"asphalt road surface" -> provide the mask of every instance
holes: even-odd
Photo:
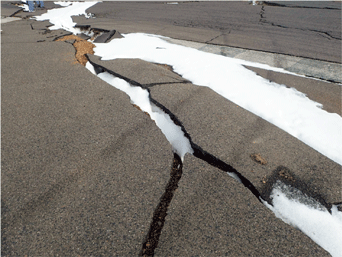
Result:
[[[167,35],[172,37],[176,36],[195,41],[245,48],[305,57],[336,62],[341,62],[341,2],[279,2],[265,3],[261,5],[252,5],[247,2],[194,2],[178,2],[178,4],[167,4],[163,2],[143,2],[139,3],[131,2],[104,2],[87,9],[98,18],[111,19],[117,24],[135,24],[139,30],[142,23],[145,31],[158,30],[158,34]],[[181,36],[180,31],[184,32]]]
[[[169,143],[150,117],[131,105],[126,94],[112,87],[92,74],[75,60],[75,49],[71,43],[52,41],[57,37],[67,34],[64,30],[48,31],[48,23],[26,19],[33,14],[20,12],[9,2],[2,2],[2,15],[20,17],[24,19],[3,24],[1,34],[2,87],[1,98],[2,137],[1,152],[1,186],[2,256],[139,256],[153,243],[155,256],[330,256],[327,252],[298,230],[284,223],[262,204],[242,185],[217,168],[188,154],[182,166],[178,166]],[[167,67],[139,60],[125,60],[103,61],[93,58],[97,64],[148,87],[153,98],[178,118],[195,143],[219,159],[231,165],[250,181],[262,194],[266,194],[272,177],[281,171],[295,181],[299,188],[309,188],[312,195],[328,204],[341,202],[341,166],[301,142],[280,129],[222,97],[208,88],[196,86],[186,81]],[[97,28],[116,29],[122,33],[135,32],[148,32],[182,39],[292,55],[339,63],[341,58],[341,7],[339,2],[299,3],[286,2],[285,6],[251,5],[246,2],[180,2],[176,5],[157,3],[102,2],[87,10],[95,14],[96,19],[74,18],[76,22]],[[335,95],[340,92],[340,85],[319,81],[313,84],[311,79],[258,70],[258,73],[275,81],[285,81],[293,86],[299,85],[307,94],[317,98],[333,99],[328,111],[337,112],[339,107]],[[153,229],[163,226],[157,242],[148,241],[150,233],[154,239]],[[256,152],[268,163],[258,163],[250,157]],[[159,207],[168,211],[159,221]],[[51,2],[46,2],[47,9],[57,7]],[[165,208],[163,199],[167,199],[170,205]],[[47,11],[38,9],[35,14]]]

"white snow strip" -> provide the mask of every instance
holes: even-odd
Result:
[[[75,34],[80,32],[73,27],[77,24],[72,21],[72,16],[86,15],[84,16],[89,18],[89,14],[84,11],[99,2],[90,1],[92,2],[55,2],[55,4],[59,4],[65,7],[49,10],[45,13],[39,16],[35,16],[37,21],[49,20],[54,25],[48,28],[51,30],[63,29],[71,32]]]
[[[315,200],[305,195],[300,191],[282,183],[283,182],[278,181],[272,191],[271,196],[273,203],[273,207],[264,201],[264,203],[268,208],[274,212],[276,216],[285,222],[297,228],[307,235],[315,242],[335,257],[342,257],[342,212],[337,210],[337,206],[333,206],[331,215],[327,209]]]
[[[240,183],[242,183],[241,179],[234,173],[232,172],[227,172],[227,174],[236,180]]]
[[[194,153],[190,143],[189,139],[184,136],[184,132],[182,131],[180,126],[178,126],[171,120],[170,116],[165,113],[158,107],[151,103],[149,97],[149,93],[147,90],[137,86],[131,86],[129,83],[122,79],[116,77],[106,72],[104,72],[97,75],[100,78],[109,84],[118,89],[126,93],[131,99],[131,103],[137,105],[143,111],[149,114],[151,119],[155,121],[156,125],[160,128],[162,132],[173,147],[173,151],[179,155],[183,161],[186,153]],[[96,75],[93,66],[87,61],[86,68],[91,72]]]
[[[24,3],[23,4],[18,6],[19,7],[23,8],[24,13],[25,12],[29,12],[29,7],[27,3],[26,5],[27,1],[26,0],[22,0],[20,1]]]
[[[147,61],[171,65],[176,72],[193,83],[200,86],[206,86],[238,105],[272,123],[336,162],[342,165],[342,118],[337,114],[327,112],[321,109],[322,105],[309,99],[302,93],[294,89],[271,82],[259,76],[254,72],[247,69],[240,64],[235,59],[204,52],[191,48],[169,43],[155,35],[139,33],[124,34],[124,38],[115,39],[106,44],[96,44],[95,55],[101,56],[103,60],[108,60],[122,58],[137,58]]]

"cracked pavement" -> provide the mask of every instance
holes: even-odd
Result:
[[[68,32],[44,30],[49,23],[24,19],[2,25],[1,39],[2,63],[2,256],[72,256],[135,256],[144,254],[156,211],[163,200],[170,177],[170,170],[177,171],[177,161],[166,138],[150,118],[130,104],[128,96],[94,76],[75,60],[75,49],[70,43],[53,41]],[[267,192],[267,181],[281,165],[287,168],[298,178],[298,186],[307,186],[327,203],[341,202],[341,166],[323,156],[276,127],[225,99],[208,88],[193,85],[165,66],[134,60],[95,61],[100,65],[141,84],[150,90],[151,96],[179,119],[195,143],[221,160],[231,165],[251,182],[262,193]],[[215,167],[188,154],[183,162],[182,177],[172,187],[173,192],[154,254],[158,256],[249,256],[329,256],[329,254],[301,232],[283,222],[264,206],[241,184]],[[210,28],[166,25],[168,17],[142,4],[124,3],[104,3],[88,9],[100,18],[86,20],[81,17],[74,18],[94,27],[128,33],[136,30],[204,42],[216,37],[217,30]],[[315,97],[321,94],[310,87],[313,80],[266,72],[273,80],[284,79],[295,85],[299,84]],[[333,62],[340,51],[311,53],[312,45],[302,55]],[[197,3],[202,7],[197,10],[194,3],[184,3],[185,9],[179,10],[179,16],[190,9],[196,14],[201,10],[208,16],[207,3]],[[289,47],[280,48],[283,35],[279,35],[273,49],[288,54]],[[223,42],[227,45],[234,46],[230,39],[221,34],[213,42]],[[136,20],[131,21],[119,17],[126,14],[119,8],[126,8]],[[250,39],[251,48],[261,50],[266,47],[254,40]],[[268,163],[263,165],[250,157],[257,153]],[[327,88],[330,83],[316,82],[315,89]],[[154,14],[161,15],[161,24],[155,25]],[[333,104],[329,108],[333,113],[341,107]],[[158,9],[164,7],[159,3],[148,3]],[[330,47],[325,38],[320,37],[323,46]],[[334,10],[309,9],[322,12]],[[292,31],[288,37],[299,35]],[[47,8],[52,8],[52,3],[47,3]],[[248,12],[253,7],[246,4]],[[215,8],[222,9],[221,2]],[[230,3],[233,7],[242,3]],[[152,20],[141,19],[145,15]],[[329,91],[338,92],[335,87]],[[141,12],[151,9],[148,14]],[[6,2],[1,7],[6,10]],[[21,18],[25,13],[17,13]],[[292,51],[300,51],[302,46]],[[265,8],[284,8],[265,6]],[[266,32],[272,34],[272,29]]]

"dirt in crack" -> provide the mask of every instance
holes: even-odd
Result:
[[[85,66],[88,60],[86,56],[84,55],[89,54],[94,54],[93,48],[96,46],[94,44],[83,39],[77,36],[73,35],[68,35],[61,38],[59,38],[55,41],[60,41],[75,40],[75,42],[73,44],[76,50],[76,54],[75,54],[77,62]]]
[[[182,174],[182,162],[180,157],[174,152],[174,157],[169,180],[164,193],[162,196],[158,205],[154,212],[152,222],[148,233],[143,244],[142,249],[139,256],[154,256],[154,252],[158,245],[159,238],[164,225],[167,214],[168,208],[174,195],[175,190],[178,188],[178,184],[181,178]]]

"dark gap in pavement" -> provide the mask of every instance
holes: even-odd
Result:
[[[23,11],[24,10],[17,10],[17,11],[10,15],[9,17],[13,17],[17,14]]]
[[[160,108],[161,110],[167,114],[176,125],[181,127],[182,132],[183,132],[185,137],[189,139],[190,143],[192,143],[191,137],[190,136],[185,129],[185,128],[180,120],[169,110],[164,106],[154,99],[151,96],[150,90],[143,85],[136,81],[128,78],[124,76],[106,68],[92,61],[88,55],[87,54],[85,55],[94,68],[96,75],[97,75],[103,72],[107,72],[113,75],[114,76],[124,80],[130,84],[134,86],[137,86],[147,90],[149,94],[149,98],[151,102],[152,103],[156,106]]]
[[[239,182],[240,182],[262,203],[266,200],[269,204],[273,205],[271,199],[269,199],[269,195],[270,191],[264,188],[259,191],[254,185],[254,184],[245,177],[233,167],[206,151],[192,141],[190,134],[186,130],[181,121],[168,109],[163,105],[154,99],[149,95],[150,102],[162,110],[165,114],[169,115],[170,119],[174,122],[174,124],[180,127],[185,136],[189,141],[193,150],[193,155],[198,158],[219,169],[225,172]],[[291,186],[300,190],[305,194],[318,201],[330,211],[331,209],[331,204],[324,201],[325,197],[309,188],[304,181],[302,181],[297,178],[297,182],[293,184],[290,183]],[[138,82],[130,79],[110,70],[91,61],[88,56],[88,59],[93,66],[96,74],[103,72],[107,72],[126,81],[132,85],[137,86],[143,88],[145,87]],[[271,177],[275,176],[279,177],[278,170],[274,170],[270,178],[265,178],[266,185],[269,189],[274,187],[273,186],[276,181]],[[146,89],[150,93],[149,89],[147,87]],[[288,170],[285,166],[282,168]]]
[[[96,75],[101,74],[99,73],[107,72],[113,75],[114,76],[124,80],[130,84],[134,86],[138,86],[139,87],[144,88],[144,86],[136,81],[135,81],[124,76],[106,68],[96,63],[91,60],[88,54],[85,55],[89,62],[91,63],[94,68]]]
[[[144,89],[145,88],[148,88],[159,85],[163,85],[176,84],[188,84],[192,82],[188,81],[184,80],[185,81],[171,82],[163,82],[151,83],[142,85]]]
[[[253,194],[261,203],[263,198],[260,193],[253,184],[233,167],[231,165],[227,164],[204,150],[199,146],[191,142],[191,145],[194,151],[193,155],[198,158],[219,169],[228,173],[238,180],[239,179],[242,184],[253,193]]]
[[[240,182],[254,194],[261,203],[262,198],[260,193],[252,183],[245,177],[234,168],[231,165],[227,164],[204,150],[193,142],[189,134],[186,130],[182,123],[171,111],[154,99],[149,94],[150,102],[160,108],[163,112],[167,114],[176,125],[181,127],[182,132],[183,132],[185,137],[189,139],[192,148],[194,152],[193,155],[196,157],[205,161],[209,164],[226,172]],[[135,86],[138,86],[143,88],[145,87],[138,82],[130,79],[106,68],[91,61],[87,54],[88,61],[93,65],[96,75],[103,72],[107,72],[126,81],[127,82]],[[147,87],[148,92],[151,93]]]
[[[154,256],[154,250],[157,248],[160,235],[164,225],[167,214],[168,207],[169,207],[172,199],[177,188],[182,175],[182,167],[183,165],[180,157],[174,152],[174,157],[169,180],[166,186],[165,191],[160,200],[160,201],[155,210],[153,216],[149,231],[143,243],[141,253],[140,251],[139,256]]]
[[[300,199],[305,204],[311,205],[315,201],[317,201],[325,207],[331,213],[332,204],[326,202],[323,196],[316,191],[312,190],[305,182],[298,179],[299,178],[290,179],[294,177],[289,169],[285,167],[279,166],[280,168],[273,171],[272,175],[265,179],[265,185],[260,191],[245,177],[234,168],[203,149],[194,143],[180,120],[169,110],[149,95],[150,102],[158,107],[166,114],[168,114],[171,119],[176,125],[180,126],[185,136],[189,139],[193,152],[193,156],[194,156],[221,170],[225,172],[236,180],[241,183],[257,198],[259,202],[265,205],[265,202],[273,206],[272,200],[270,195],[276,182],[280,180],[282,182],[291,187],[294,191],[298,190],[305,196],[309,196]],[[171,172],[171,176],[169,181],[157,207],[154,212],[152,222],[148,233],[143,243],[141,253],[140,251],[139,256],[154,256],[154,250],[157,248],[160,235],[164,225],[167,214],[167,211],[176,190],[182,174],[182,162],[179,156],[175,152]],[[130,79],[95,63],[94,64],[87,55],[88,60],[93,66],[96,74],[107,72],[124,80],[134,86],[145,87],[138,82]],[[146,89],[150,93],[148,88]]]

